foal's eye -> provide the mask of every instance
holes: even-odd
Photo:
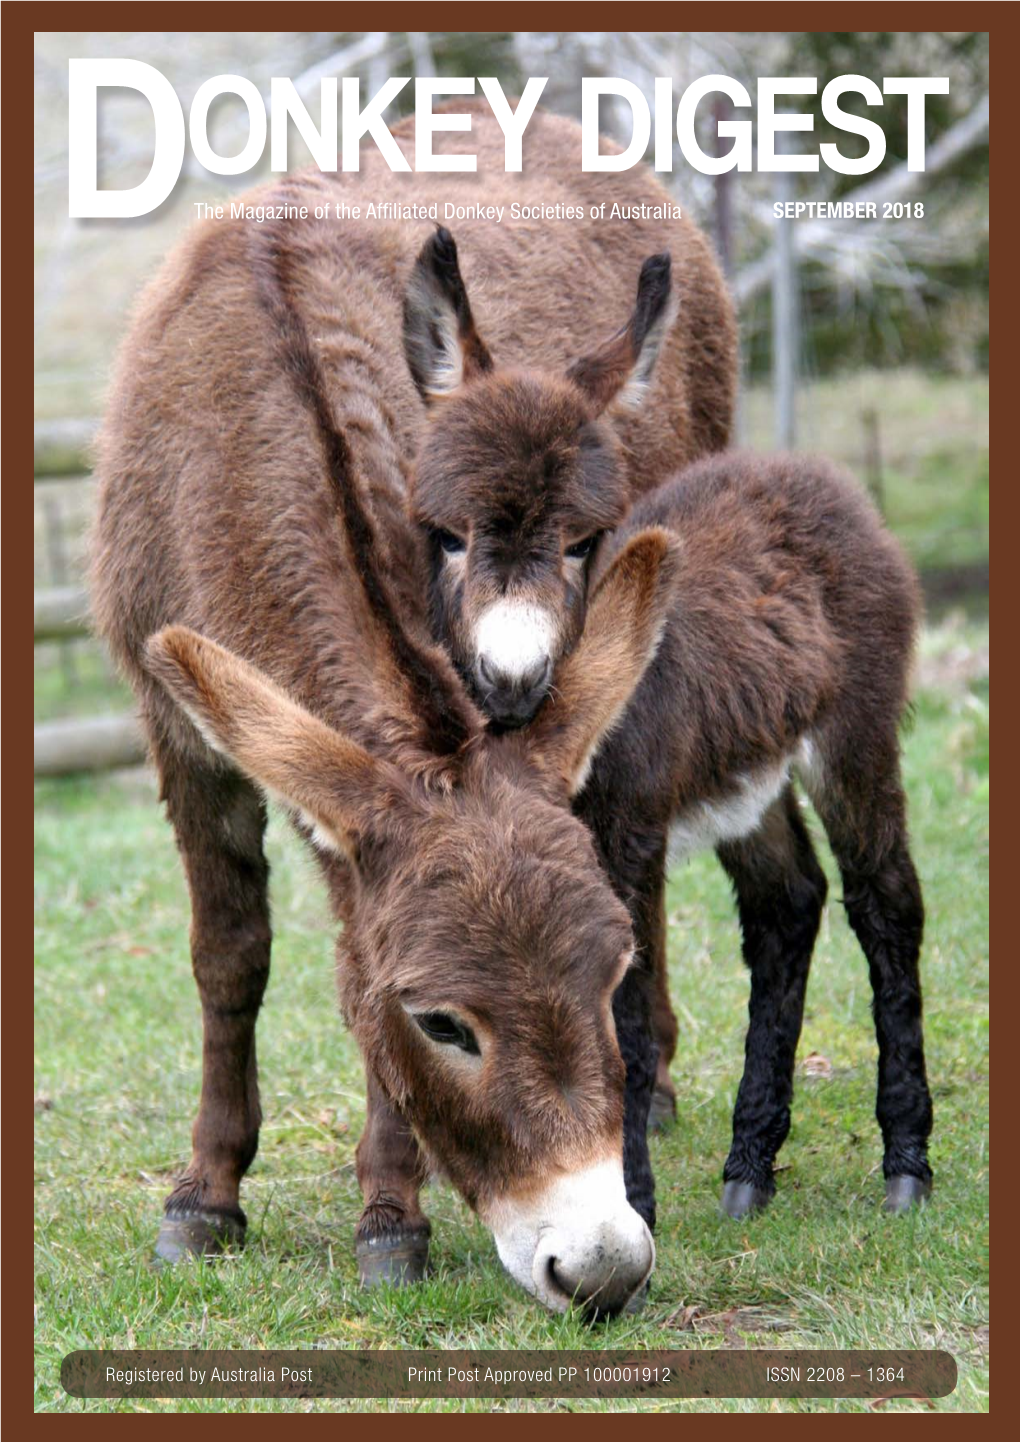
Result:
[[[588,557],[595,545],[600,533],[597,532],[569,546],[564,550],[567,558],[580,560]]]
[[[466,542],[454,533],[449,530],[438,528],[435,534],[441,548],[445,553],[450,555],[462,553],[466,550]]]
[[[414,1014],[414,1019],[419,1028],[429,1037],[440,1044],[456,1046],[469,1054],[479,1055],[479,1047],[473,1032],[455,1017],[440,1012]]]

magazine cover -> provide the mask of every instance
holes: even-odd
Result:
[[[36,1413],[982,1412],[988,1409],[989,32],[974,30],[663,30],[678,7],[492,6],[486,21],[646,21],[643,30],[243,30],[278,19],[479,22],[475,6],[84,6],[73,20],[148,27],[58,29],[70,7],[39,5],[16,45],[34,44],[34,1403]],[[830,6],[716,7],[702,19],[821,20]],[[8,268],[8,381],[19,386],[14,289]]]

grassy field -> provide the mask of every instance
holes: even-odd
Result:
[[[870,479],[868,428],[864,418],[870,413],[877,423],[881,498],[886,518],[922,574],[988,561],[989,471],[988,446],[988,376],[938,376],[907,368],[889,372],[865,371],[803,383],[797,399],[798,448],[830,457],[865,481]],[[739,414],[739,442],[764,452],[774,448],[773,393],[766,385],[745,390]]]
[[[645,1312],[590,1333],[575,1319],[546,1316],[502,1274],[490,1237],[449,1190],[433,1186],[425,1202],[434,1224],[433,1279],[403,1293],[366,1295],[357,1288],[352,1246],[359,1201],[352,1159],[365,1108],[360,1063],[335,1011],[330,923],[315,870],[283,823],[271,827],[276,935],[274,969],[258,1035],[265,1119],[259,1156],[244,1188],[250,1239],[244,1256],[160,1273],[149,1265],[163,1197],[186,1155],[199,1078],[200,1014],[187,956],[187,903],[178,860],[146,775],[49,784],[37,788],[36,1096],[38,1409],[346,1410],[342,1403],[87,1403],[68,1400],[58,1384],[60,1357],[78,1347],[292,1346],[403,1347],[944,1346],[959,1358],[960,1387],[938,1410],[986,1408],[988,636],[982,585],[988,543],[988,377],[948,378],[903,371],[812,383],[800,394],[800,443],[866,474],[865,413],[878,413],[885,515],[926,577],[958,577],[965,611],[946,614],[935,585],[921,656],[918,712],[904,742],[913,831],[930,914],[924,960],[929,1067],[935,1099],[936,1199],[921,1214],[898,1220],[881,1215],[880,1145],[873,1117],[875,1052],[866,966],[843,918],[835,875],[830,900],[816,956],[799,1059],[793,1131],[780,1159],[779,1194],[767,1216],[736,1225],[715,1211],[742,1056],[747,990],[730,895],[715,860],[703,856],[670,879],[670,955],[682,1037],[674,1070],[682,1103],[680,1124],[653,1143],[660,1203],[659,1262]],[[36,719],[120,709],[131,702],[95,645],[85,641],[36,648]],[[70,576],[77,575],[92,486],[73,482],[37,486],[37,585],[50,584],[45,505],[61,507]],[[770,393],[753,388],[742,398],[741,443],[766,451],[771,443]],[[715,1410],[865,1410],[866,1403],[713,1403]],[[488,1403],[393,1402],[351,1409],[486,1410]],[[505,1410],[602,1410],[607,1403],[506,1401]],[[617,1403],[618,1407],[692,1411],[708,1403]]]
[[[37,1354],[36,1407],[43,1410],[348,1410],[345,1403],[73,1402],[58,1386],[60,1358],[83,1347],[696,1347],[945,1347],[959,1359],[960,1385],[937,1410],[983,1410],[987,1404],[987,831],[988,785],[987,630],[958,618],[925,636],[917,713],[904,745],[913,834],[929,910],[924,962],[929,1069],[935,1100],[935,1198],[921,1213],[894,1220],[881,1214],[880,1143],[873,1117],[875,1051],[865,963],[845,924],[835,876],[809,988],[791,1136],[782,1154],[778,1196],[766,1216],[737,1225],[715,1211],[742,1054],[747,992],[732,905],[715,859],[704,856],[670,878],[670,955],[681,1034],[675,1072],[682,1109],[678,1126],[653,1143],[660,1202],[659,1262],[644,1312],[590,1332],[575,1318],[548,1316],[502,1274],[490,1237],[449,1190],[433,1186],[425,1201],[434,1224],[433,1279],[407,1291],[364,1294],[357,1287],[352,1245],[359,1204],[352,1157],[363,1118],[363,1084],[355,1047],[335,1014],[330,927],[314,867],[278,819],[271,829],[276,933],[273,974],[258,1035],[265,1119],[259,1156],[244,1188],[250,1243],[242,1256],[160,1272],[151,1267],[152,1246],[170,1176],[185,1160],[199,1077],[200,1013],[187,959],[187,901],[176,855],[147,776],[37,787],[36,1012]],[[602,1403],[597,1401],[360,1403],[349,1410],[586,1410],[860,1411],[866,1402]]]

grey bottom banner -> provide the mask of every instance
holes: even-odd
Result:
[[[949,1395],[957,1384],[956,1360],[945,1351],[785,1351],[781,1350],[675,1351],[360,1351],[311,1349],[291,1351],[75,1351],[62,1360],[61,1383],[69,1395],[85,1398],[548,1398],[727,1398],[750,1397],[827,1398],[937,1398]]]

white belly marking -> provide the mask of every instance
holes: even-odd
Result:
[[[670,861],[674,864],[701,850],[711,848],[722,842],[740,839],[752,833],[759,825],[762,815],[781,793],[788,780],[791,758],[787,757],[781,762],[754,772],[735,777],[732,792],[715,801],[697,803],[679,814],[670,830]]]

